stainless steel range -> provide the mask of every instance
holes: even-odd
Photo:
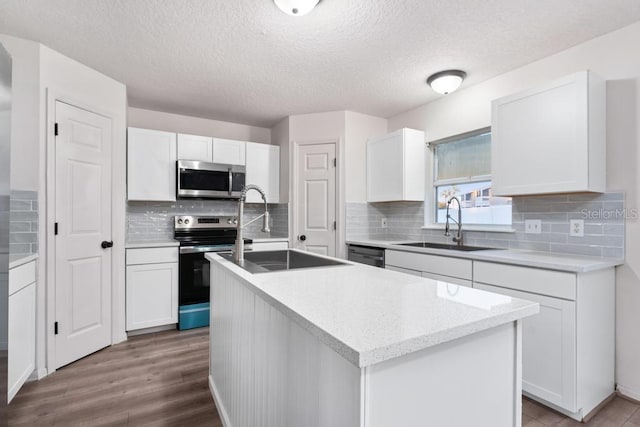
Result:
[[[174,238],[180,242],[179,273],[179,319],[178,328],[182,330],[205,326],[209,325],[210,299],[210,272],[209,263],[205,258],[205,252],[229,252],[233,250],[237,232],[237,218],[232,216],[176,216],[174,220]],[[253,242],[249,239],[244,239],[246,245]]]

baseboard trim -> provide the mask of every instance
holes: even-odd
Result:
[[[219,394],[216,387],[212,376],[209,374],[208,379],[209,388],[222,423],[223,427],[232,427],[232,426],[225,408],[220,399]]]
[[[582,421],[583,423],[587,423],[603,408],[607,405],[616,397],[617,393],[615,392],[614,391],[611,395],[604,400],[586,415],[584,417]]]
[[[177,328],[177,324],[168,324],[170,325],[165,325],[147,328],[135,330],[127,332],[127,336],[130,337],[146,334],[165,331],[170,330],[174,330]]]
[[[619,396],[632,401],[636,403],[640,404],[640,392],[631,389],[624,386],[618,385],[616,389],[616,391]]]

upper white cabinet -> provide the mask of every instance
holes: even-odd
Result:
[[[127,177],[128,200],[147,201],[176,201],[176,162],[177,158],[176,139],[176,134],[167,132],[129,127],[128,132],[128,146]]]
[[[539,87],[492,101],[492,193],[499,196],[577,192],[601,192],[605,191],[606,109],[605,82],[593,73],[584,71],[560,79]]]
[[[209,137],[184,134],[178,134],[177,138],[178,160],[193,160],[207,162],[213,162],[213,138]]]
[[[265,192],[268,203],[279,203],[279,197],[280,148],[278,146],[247,142],[246,147],[246,183],[260,186]],[[256,192],[248,192],[246,201],[251,203],[253,202],[257,203],[262,202],[261,196]]]
[[[238,165],[246,165],[246,156],[245,152],[246,148],[246,143],[243,141],[217,138],[213,138],[213,162],[218,163]]]
[[[398,201],[423,201],[425,194],[426,148],[423,131],[404,128],[381,137],[370,139],[367,143],[367,202]]]

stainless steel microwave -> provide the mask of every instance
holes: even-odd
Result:
[[[242,190],[245,186],[246,170],[245,166],[237,165],[221,164],[196,161],[179,160],[177,163],[177,198],[184,198],[219,199],[230,199],[239,198]]]

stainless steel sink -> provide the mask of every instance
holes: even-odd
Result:
[[[405,246],[418,247],[425,248],[442,249],[462,251],[471,251],[488,250],[497,249],[495,248],[475,246],[471,246],[452,244],[441,243],[421,242],[413,242],[411,243],[402,243],[398,245]]]
[[[287,270],[345,265],[349,265],[340,261],[329,259],[311,254],[290,250],[279,250],[273,251],[244,252],[244,262],[241,264],[237,264],[231,253],[219,254],[224,258],[236,264],[251,273],[260,273]]]

